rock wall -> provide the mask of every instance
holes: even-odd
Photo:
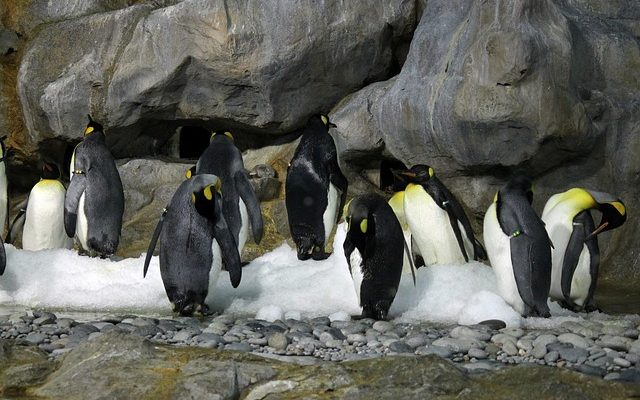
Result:
[[[585,186],[618,194],[629,207],[629,219],[622,228],[601,236],[603,274],[613,282],[639,284],[640,240],[636,211],[640,205],[640,116],[640,3],[631,1],[569,0],[402,0],[361,2],[276,0],[270,2],[194,0],[153,1],[115,0],[67,1],[0,1],[0,129],[9,134],[8,142],[19,154],[10,162],[10,181],[26,183],[40,153],[80,138],[87,112],[104,124],[110,146],[117,158],[159,154],[179,126],[200,126],[208,130],[232,128],[240,146],[246,149],[290,141],[311,113],[329,110],[339,129],[333,130],[342,163],[356,191],[373,190],[368,180],[382,159],[396,159],[408,164],[429,163],[466,206],[477,229],[493,194],[514,170],[524,170],[536,178],[536,206],[540,211],[549,195],[573,186]],[[291,143],[282,148],[274,146],[272,161],[290,151]],[[286,160],[274,166],[282,180]],[[281,203],[269,206],[282,217]]]

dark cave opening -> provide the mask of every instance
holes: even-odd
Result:
[[[394,170],[406,170],[407,168],[404,163],[398,160],[394,159],[384,159],[380,162],[379,171],[379,188],[384,191],[396,192],[404,190],[404,184],[403,184],[395,179],[393,173]]]
[[[198,159],[209,145],[211,134],[207,129],[199,126],[183,126],[178,129],[178,156],[182,159]]]

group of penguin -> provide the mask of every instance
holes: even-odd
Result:
[[[476,237],[461,204],[427,165],[416,165],[409,169],[393,171],[395,193],[388,201],[376,192],[360,195],[346,203],[348,183],[339,166],[335,144],[329,132],[334,125],[326,115],[314,115],[308,120],[287,171],[285,186],[285,202],[290,230],[300,260],[324,260],[330,255],[325,250],[330,234],[344,215],[348,230],[342,246],[364,318],[386,319],[397,292],[403,271],[411,272],[415,284],[415,267],[489,259],[496,276],[498,290],[503,299],[523,316],[549,317],[548,297],[573,310],[592,310],[599,265],[598,234],[622,225],[627,218],[623,201],[610,194],[577,188],[551,196],[540,218],[532,207],[533,195],[531,179],[523,175],[516,175],[498,191],[484,218],[483,228],[486,250]],[[207,148],[186,176],[163,211],[149,244],[143,271],[145,277],[158,240],[160,271],[165,290],[175,312],[186,315],[208,312],[208,304],[220,272],[225,269],[234,288],[240,284],[242,275],[241,253],[250,232],[258,245],[263,235],[263,222],[259,202],[252,188],[239,151],[230,132],[213,133]],[[89,117],[83,140],[73,151],[68,190],[60,181],[60,171],[55,163],[44,163],[42,178],[34,187],[10,227],[7,241],[11,242],[22,225],[23,249],[72,248],[74,236],[81,251],[91,256],[110,257],[118,247],[124,209],[123,188],[114,159],[107,146],[102,126]],[[7,210],[1,203],[7,201],[4,167],[5,148],[3,143],[0,152],[0,210]],[[0,248],[0,275],[5,271],[6,257],[3,244]],[[596,227],[591,212],[594,208],[602,213],[601,223]]]

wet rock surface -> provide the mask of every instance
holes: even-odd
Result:
[[[622,347],[638,348],[637,339],[607,335],[623,326],[628,336],[636,336],[640,321],[638,316],[610,317],[586,314],[584,320],[558,324],[554,327],[503,328],[496,330],[487,325],[458,326],[365,319],[333,322],[325,317],[271,322],[227,314],[202,318],[180,317],[106,316],[98,320],[79,321],[68,318],[58,318],[54,313],[34,311],[0,315],[0,381],[3,394],[31,393],[44,397],[90,398],[104,396],[119,398],[127,396],[165,398],[219,393],[224,398],[250,396],[251,390],[303,395],[313,391],[361,397],[372,396],[374,388],[386,387],[385,396],[421,397],[429,384],[431,394],[466,396],[465,388],[494,386],[510,394],[521,393],[527,399],[532,395],[510,381],[518,376],[527,376],[520,384],[531,387],[546,385],[570,385],[569,398],[597,398],[598,390],[611,390],[607,398],[625,397],[631,393],[640,394],[640,376],[640,356]],[[575,332],[590,326],[593,341]],[[291,370],[291,364],[308,366],[310,370]],[[83,384],[70,385],[70,378]]]

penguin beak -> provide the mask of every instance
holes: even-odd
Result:
[[[405,177],[415,178],[416,176],[415,172],[398,170],[393,170],[392,173],[396,176],[400,178]]]
[[[329,127],[337,128],[337,125],[331,122],[329,122],[328,124],[328,128]]]
[[[609,222],[602,222],[594,231],[585,238],[585,241],[588,240],[597,235],[607,228],[609,224]]]

